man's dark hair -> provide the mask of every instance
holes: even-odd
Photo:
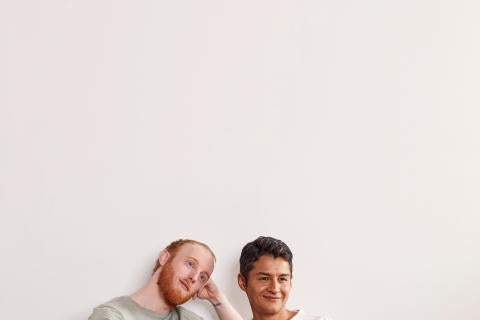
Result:
[[[290,272],[292,275],[293,266],[292,262],[293,258],[293,254],[289,248],[285,243],[280,240],[270,237],[260,236],[255,240],[246,244],[243,248],[241,253],[240,260],[240,273],[247,281],[249,273],[252,269],[254,264],[261,256],[268,255],[274,258],[280,257],[289,263],[290,268]]]

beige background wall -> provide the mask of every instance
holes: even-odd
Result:
[[[250,317],[248,303],[234,282],[241,245],[261,234],[277,236],[291,245],[295,254],[294,287],[289,306],[343,320],[423,320],[479,320],[480,272],[480,138],[480,77],[479,6],[477,1],[300,1],[0,1],[0,250],[2,257],[0,277],[2,317],[8,319],[86,319],[92,307],[115,296],[131,293],[145,281],[158,251],[170,241],[184,236],[209,242],[219,258],[214,276],[246,318]],[[197,302],[190,306],[209,320],[213,315],[208,305]]]

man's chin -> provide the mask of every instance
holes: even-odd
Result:
[[[272,316],[277,314],[281,312],[283,306],[277,306],[272,305],[268,306],[264,306],[262,309],[264,315],[267,315]]]
[[[173,307],[180,305],[187,302],[187,301],[191,299],[192,295],[188,294],[189,295],[182,295],[179,293],[175,293],[173,294],[169,294],[165,295],[165,299],[168,304]]]

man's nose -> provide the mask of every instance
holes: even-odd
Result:
[[[199,275],[198,272],[192,271],[189,276],[189,279],[192,284],[196,283],[197,279]]]
[[[272,279],[269,286],[269,290],[272,292],[278,292],[280,287],[280,285],[277,280],[273,279]]]

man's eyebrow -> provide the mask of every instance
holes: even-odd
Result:
[[[271,276],[272,274],[265,272],[258,272],[257,275]],[[286,276],[288,277],[292,276],[288,273],[284,273],[279,275],[280,277],[284,277]]]
[[[198,264],[199,264],[198,260],[195,258],[191,256],[187,256],[186,258],[193,260]]]

